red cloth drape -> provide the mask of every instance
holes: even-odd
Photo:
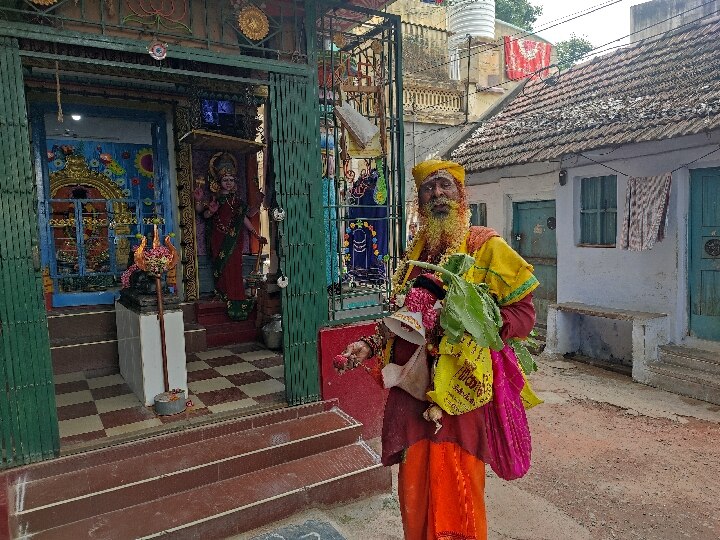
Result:
[[[215,289],[219,292],[225,294],[228,300],[242,300],[246,299],[243,277],[243,245],[242,236],[236,241],[236,245],[219,276],[215,280]],[[221,204],[217,212],[213,217],[214,224],[210,239],[210,246],[213,259],[215,259],[221,251],[228,233],[223,231],[221,227],[225,229],[231,228],[236,218],[235,212],[239,212],[242,207],[239,198],[233,198],[233,204],[226,202]],[[244,232],[244,226],[239,229]]]
[[[259,210],[262,203],[262,194],[257,183],[258,173],[258,166],[257,155],[252,153],[247,155],[246,160],[246,179],[248,212],[248,216],[255,230],[260,234],[260,217]],[[248,248],[250,252],[254,254],[258,253],[259,247],[259,242],[253,235],[249,235],[249,243]]]
[[[514,39],[505,35],[504,40],[505,62],[507,78],[517,80],[530,76],[536,76],[539,70],[550,65],[551,52],[551,45],[547,43],[523,39]]]

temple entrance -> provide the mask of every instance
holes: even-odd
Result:
[[[107,109],[68,105],[62,123],[55,110],[36,104],[33,123],[36,163],[41,165],[36,172],[42,183],[39,215],[45,278],[46,308],[86,305],[113,304],[122,284],[123,274],[132,264],[131,244],[136,243],[136,236],[146,234],[156,223],[162,231],[172,231],[172,215],[169,211],[166,137],[162,126],[164,115],[128,109]]]

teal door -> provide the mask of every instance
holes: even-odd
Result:
[[[556,302],[557,280],[557,267],[555,222],[555,200],[539,201],[513,203],[513,230],[512,245],[525,260],[534,266],[534,272],[540,284],[533,295],[533,301],[535,306],[538,325],[546,327],[548,305]]]
[[[720,341],[720,168],[691,170],[691,196],[689,242],[689,276],[690,334],[701,339]]]

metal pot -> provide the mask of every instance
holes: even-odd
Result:
[[[282,328],[282,315],[277,314],[272,316],[270,321],[262,327],[261,331],[264,343],[268,348],[277,350],[282,348],[283,335]]]

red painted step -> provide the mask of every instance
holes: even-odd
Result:
[[[14,508],[9,524],[12,537],[54,538],[140,538],[168,534],[175,538],[223,538],[261,526],[316,504],[330,504],[390,490],[390,472],[379,465],[379,457],[360,439],[361,425],[334,406],[333,401],[283,409],[207,425],[11,470],[0,475],[0,486],[5,486],[10,508]]]
[[[50,341],[50,349],[54,374],[61,374],[81,371],[97,376],[118,372],[119,368],[117,336],[115,318],[115,310],[113,306],[91,306],[78,308],[68,308],[48,312],[48,326]],[[188,353],[207,350],[206,335],[206,328],[195,323],[194,304],[181,304],[185,322],[185,348]],[[241,339],[248,335],[244,326],[241,330]]]
[[[227,306],[223,301],[201,301],[196,303],[196,316],[198,323],[206,329],[206,340],[208,348],[257,341],[258,332],[255,326],[256,316],[256,310],[252,311],[246,321],[234,321],[227,316]]]
[[[258,333],[255,327],[254,321],[245,321],[241,322],[234,322],[210,326],[206,326],[206,341],[209,348],[241,343],[255,342],[258,341]]]

